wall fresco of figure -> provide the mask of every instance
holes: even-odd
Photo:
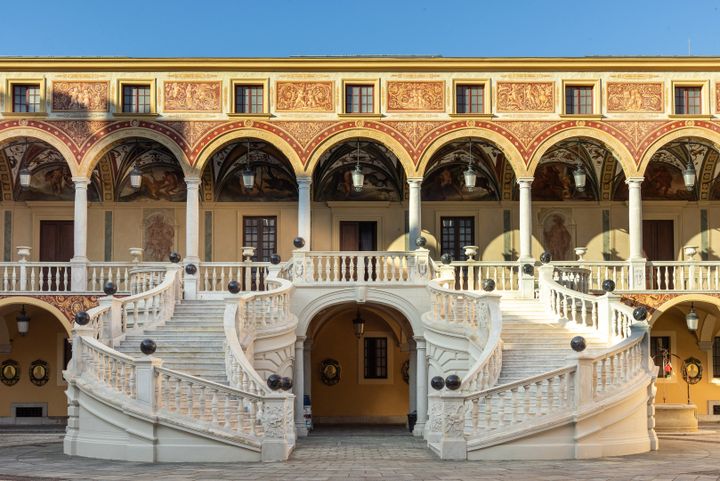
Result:
[[[142,183],[139,189],[135,189],[130,185],[129,181],[124,182],[120,190],[119,196],[118,200],[123,202],[143,200],[150,201],[163,201],[182,202],[186,200],[186,187],[181,170],[166,166],[145,166],[141,168],[142,176]]]
[[[217,196],[218,201],[240,202],[247,201],[298,201],[297,189],[293,177],[285,170],[273,165],[264,164],[254,166],[255,178],[255,183],[252,189],[245,188],[242,177],[243,168],[238,167],[227,175],[219,189]]]
[[[144,250],[143,255],[145,261],[153,262],[160,261],[167,261],[170,253],[173,249],[175,241],[174,211],[171,209],[145,209],[143,212],[143,246]]]
[[[542,230],[543,246],[544,250],[550,252],[553,260],[574,260],[573,255],[573,237],[569,228],[566,214],[557,212],[547,214],[542,222]]]

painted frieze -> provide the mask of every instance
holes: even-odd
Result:
[[[444,87],[444,82],[403,82],[389,81],[387,89],[387,110],[390,112],[441,112],[445,110]]]
[[[329,81],[315,82],[287,81],[276,83],[276,111],[313,112],[330,112],[335,111],[333,91],[333,82]]]
[[[53,81],[52,98],[52,110],[58,112],[108,112],[108,107],[109,83],[104,81],[96,82],[74,81]]]
[[[497,111],[510,113],[517,112],[552,112],[555,110],[554,89],[554,82],[498,82],[497,87]]]
[[[221,82],[209,81],[169,81],[164,83],[164,110],[170,112],[219,112],[222,110],[221,101]]]
[[[646,112],[663,112],[663,83],[657,83],[617,82],[609,82],[607,85],[607,111],[619,113]]]

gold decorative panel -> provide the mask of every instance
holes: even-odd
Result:
[[[497,112],[553,112],[555,109],[554,86],[554,82],[498,82],[497,87]]]
[[[53,82],[52,101],[52,110],[58,112],[108,112],[109,82],[61,81]]]
[[[164,83],[164,110],[170,112],[219,112],[222,110],[221,105],[221,82],[207,81],[198,82],[184,81],[170,81]]]
[[[663,112],[663,83],[614,82],[607,83],[607,111],[620,113],[625,112]]]
[[[387,88],[388,92],[387,110],[391,112],[423,111],[424,112],[440,112],[445,111],[444,82],[401,82],[390,81]]]
[[[333,90],[333,82],[328,81],[318,82],[287,81],[276,83],[276,111],[315,112],[332,112],[335,110]]]

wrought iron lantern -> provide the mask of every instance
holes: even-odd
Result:
[[[697,314],[694,308],[694,303],[691,303],[691,307],[689,311],[686,316],[686,321],[687,327],[689,331],[694,332],[698,330],[699,319]]]
[[[142,184],[142,173],[136,163],[130,173],[130,183],[133,189],[139,189]]]
[[[576,168],[574,169],[573,174],[575,185],[578,192],[584,192],[586,184],[587,176],[586,172],[582,165],[578,164]]]
[[[251,190],[254,188],[255,182],[255,171],[250,167],[251,147],[249,139],[247,142],[246,166],[242,173],[242,177],[243,185],[246,189]]]
[[[360,339],[364,333],[365,323],[364,319],[362,319],[359,308],[358,307],[356,314],[356,318],[352,320],[354,333],[357,339]]]
[[[476,185],[477,175],[472,165],[473,164],[472,145],[472,139],[469,139],[468,144],[468,164],[467,169],[463,172],[465,187],[469,192],[474,192]]]
[[[27,315],[24,304],[22,306],[21,311],[16,317],[18,332],[21,336],[25,336],[28,333],[29,329],[30,316]]]
[[[355,169],[352,172],[352,177],[353,187],[356,192],[361,192],[363,188],[364,184],[364,175],[361,168],[360,163],[360,141],[358,138],[357,142],[356,161]]]
[[[19,180],[20,186],[22,190],[28,190],[31,184],[31,172],[27,167],[23,167],[19,172]]]
[[[683,172],[683,177],[685,186],[688,191],[693,191],[696,181],[696,171],[692,160],[690,160],[687,165],[685,170]]]

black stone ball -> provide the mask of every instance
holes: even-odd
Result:
[[[90,322],[90,318],[89,314],[85,311],[80,311],[75,314],[75,315],[74,319],[75,323],[82,326],[86,325]]]
[[[281,261],[281,257],[279,254],[275,253],[270,256],[270,263],[274,265],[278,265]]]
[[[482,289],[487,292],[491,292],[495,289],[496,285],[495,281],[492,279],[487,278],[489,279],[484,279],[482,282]]]
[[[273,374],[268,377],[267,382],[268,387],[272,390],[276,391],[281,388],[282,380],[280,376],[276,374]]]
[[[647,317],[648,313],[647,309],[643,306],[639,306],[633,310],[633,318],[637,321],[644,321]]]
[[[533,275],[534,273],[534,266],[531,264],[524,264],[522,267],[522,272],[527,275]]]
[[[157,346],[155,342],[151,339],[144,339],[140,344],[140,349],[143,354],[148,355],[155,353]]]
[[[543,264],[547,264],[551,262],[552,260],[552,256],[550,252],[546,251],[540,255],[540,262]]]
[[[292,380],[288,377],[282,377],[280,382],[280,386],[282,390],[286,391],[290,390],[293,386],[293,384]]]
[[[603,291],[610,293],[614,291],[616,287],[616,285],[614,281],[610,279],[607,279],[603,281],[602,286]]]
[[[587,344],[585,338],[581,336],[574,336],[570,342],[570,345],[573,350],[577,352],[581,352],[585,350],[587,346]]]
[[[193,264],[189,264],[185,266],[185,272],[190,275],[195,275],[197,272],[197,266]]]
[[[228,284],[227,288],[229,292],[233,294],[237,294],[241,289],[240,285],[237,281],[233,280],[228,283]]]
[[[296,237],[295,239],[294,237],[293,243],[294,247],[298,249],[303,248],[305,245],[305,240],[301,237]]]
[[[444,253],[446,254],[442,254],[441,259],[442,264],[447,265],[449,265],[452,261],[452,255],[448,253]]]
[[[107,281],[104,285],[103,287],[103,291],[106,295],[110,296],[114,295],[117,291],[117,287],[116,284],[111,281]]]
[[[439,391],[443,389],[445,385],[445,381],[443,377],[439,376],[436,376],[431,379],[430,383],[432,388]]]
[[[427,243],[427,239],[423,236],[419,236],[421,237],[416,238],[415,242],[416,246],[421,248],[425,247]]]
[[[454,391],[460,388],[461,384],[461,380],[459,376],[454,374],[447,376],[445,384],[447,388]]]
[[[170,262],[174,263],[178,263],[181,261],[181,257],[179,253],[175,252],[171,252],[169,255],[169,258]]]

